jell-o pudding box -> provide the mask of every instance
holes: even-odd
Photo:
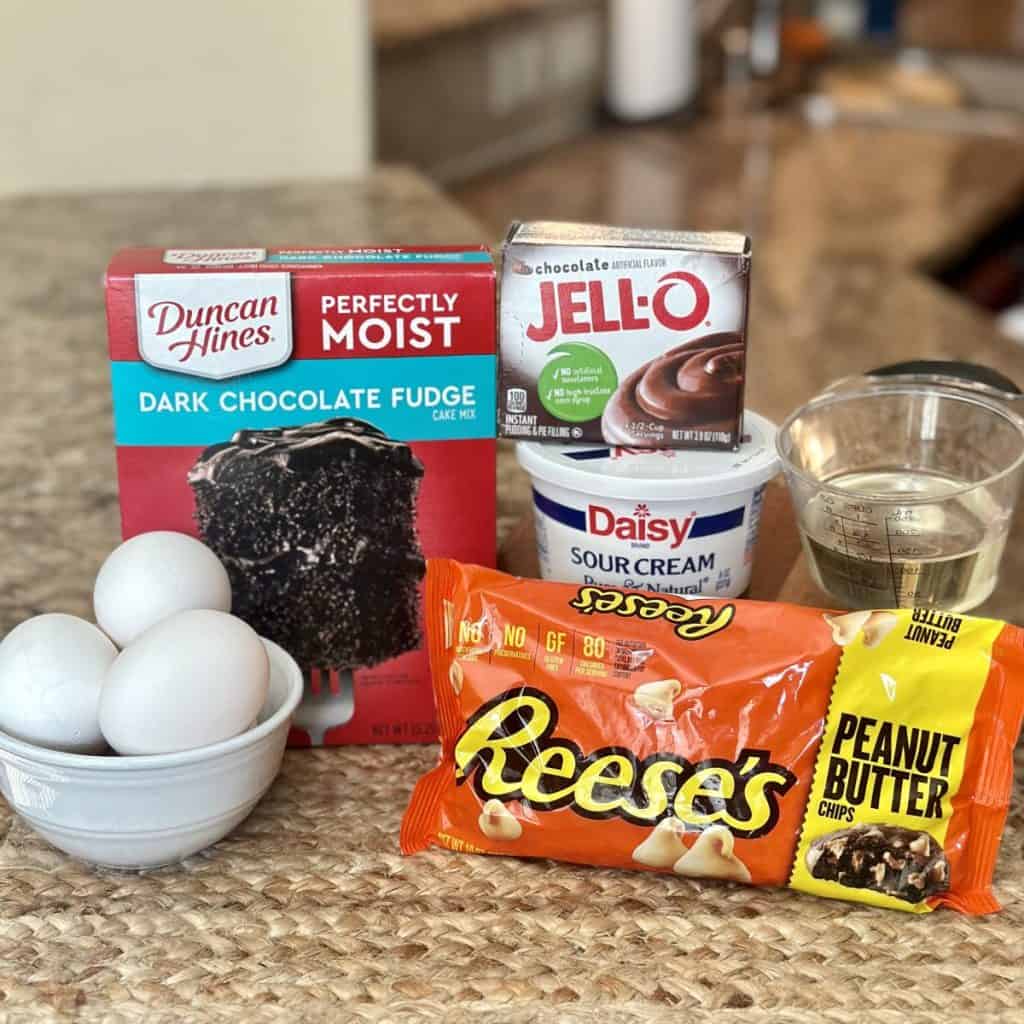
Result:
[[[602,443],[629,448],[737,448],[741,435],[747,340],[747,315],[751,251],[749,238],[729,232],[705,234],[553,222],[513,223],[504,244],[500,324],[499,434],[504,437],[537,441]]]

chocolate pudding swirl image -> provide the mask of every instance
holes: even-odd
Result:
[[[628,447],[657,447],[675,442],[672,430],[733,433],[744,373],[744,344],[737,332],[720,332],[686,342],[643,365],[623,380],[606,405],[602,418],[602,432],[606,443]]]

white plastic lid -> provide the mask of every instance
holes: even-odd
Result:
[[[532,442],[518,442],[516,448],[518,461],[531,476],[539,480],[590,495],[631,500],[651,499],[672,500],[714,497],[756,489],[778,473],[780,464],[775,445],[776,427],[763,416],[747,410],[744,415],[744,440],[738,451],[663,449],[644,450],[617,448],[604,445],[555,445]]]

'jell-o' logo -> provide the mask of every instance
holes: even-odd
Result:
[[[525,333],[533,342],[548,342],[558,335],[612,332],[645,329],[651,325],[651,319],[641,312],[649,306],[656,323],[672,331],[688,331],[700,325],[707,317],[710,305],[710,293],[701,279],[688,271],[678,270],[661,275],[652,296],[634,295],[633,280],[627,277],[617,279],[612,297],[606,294],[605,285],[614,283],[601,280],[581,281],[543,281],[539,284],[541,321],[528,326]],[[690,293],[688,308],[683,312],[670,310],[668,295],[681,289]]]

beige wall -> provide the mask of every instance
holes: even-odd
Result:
[[[366,0],[0,0],[0,193],[256,182],[351,175],[367,168],[371,150],[371,60]]]

